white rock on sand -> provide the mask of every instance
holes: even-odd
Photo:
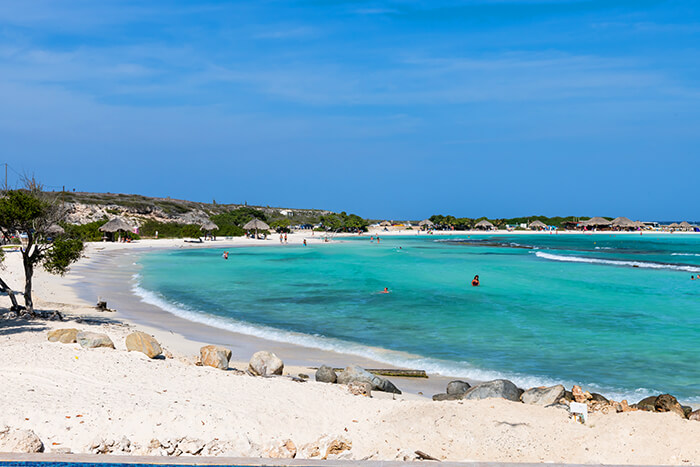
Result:
[[[352,395],[343,385],[309,382],[301,384],[284,378],[258,378],[194,365],[199,347],[207,343],[197,343],[194,352],[181,352],[194,346],[182,344],[184,338],[161,331],[155,337],[175,355],[172,359],[153,360],[138,352],[126,352],[125,337],[136,329],[132,325],[12,320],[0,320],[0,408],[0,427],[9,426],[13,430],[32,430],[49,450],[71,450],[77,454],[98,451],[156,455],[186,454],[267,457],[289,457],[294,450],[297,458],[413,460],[416,449],[445,460],[638,464],[700,464],[700,422],[680,419],[676,413],[633,412],[590,415],[588,426],[572,421],[565,410],[494,399],[435,402],[428,399],[374,392],[372,398]],[[48,300],[65,313],[92,313],[64,284],[69,280],[41,275],[36,279],[39,306]],[[47,342],[47,331],[69,327],[108,335],[117,349],[86,349],[75,343],[61,344]],[[246,368],[248,361],[234,363],[237,368]],[[100,256],[93,246],[88,255]]]

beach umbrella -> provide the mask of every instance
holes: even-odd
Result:
[[[587,226],[610,226],[612,222],[602,217],[594,217],[590,219],[582,222],[580,223]]]
[[[104,232],[112,233],[120,231],[128,232],[132,230],[132,226],[127,223],[123,218],[119,217],[115,217],[100,227],[98,230]]]
[[[243,226],[244,230],[255,230],[255,237],[257,240],[258,230],[268,230],[270,229],[269,225],[262,221],[256,218],[254,218]]]
[[[686,221],[684,221],[679,224],[679,228],[681,228],[685,230],[692,230],[692,225]]]
[[[536,220],[531,223],[530,223],[529,227],[531,230],[538,229],[540,230],[548,228],[546,227],[548,226],[544,223],[538,220]]]
[[[393,225],[391,224],[393,223],[386,221],[384,221],[379,224],[379,225],[385,227]]]
[[[434,227],[434,223],[429,220],[430,219],[427,219],[420,221],[418,224],[420,228],[423,228],[428,229],[432,227]]]
[[[679,224],[674,222],[674,223],[671,224],[666,227],[670,228],[679,228],[680,226]]]
[[[61,235],[65,233],[65,231],[60,225],[56,224],[52,224],[46,229],[46,233],[48,234],[55,235]]]
[[[616,227],[623,228],[634,228],[636,227],[636,223],[625,217],[618,217],[611,221],[611,225]]]
[[[491,230],[495,229],[495,227],[492,223],[487,220],[482,220],[475,225],[475,228],[480,229],[487,230]]]
[[[210,220],[208,220],[201,225],[201,229],[206,232],[209,232],[214,230],[218,230],[218,226],[215,224]]]

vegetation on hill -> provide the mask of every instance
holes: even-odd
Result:
[[[511,218],[503,218],[489,219],[485,217],[475,218],[459,218],[449,215],[433,215],[428,219],[435,224],[436,228],[450,229],[453,227],[457,230],[468,230],[474,228],[475,225],[482,220],[488,220],[498,228],[504,228],[508,225],[515,225],[526,224],[528,225],[536,220],[538,220],[548,225],[560,228],[567,222],[575,222],[587,219],[590,217],[576,217],[572,216],[564,217],[531,216]]]

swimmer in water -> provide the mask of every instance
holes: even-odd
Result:
[[[475,287],[480,285],[479,276],[480,275],[475,275],[474,279],[472,280],[471,285]]]
[[[387,288],[389,287],[385,287],[383,291],[382,291],[379,293],[386,294],[390,293],[389,289]]]
[[[225,251],[223,255],[223,257],[226,261],[228,259],[229,253],[228,251]]]

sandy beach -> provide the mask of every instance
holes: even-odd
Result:
[[[268,340],[187,321],[139,298],[132,293],[133,275],[138,272],[135,256],[158,248],[232,248],[245,245],[280,245],[276,234],[264,241],[239,238],[194,244],[176,240],[143,240],[132,244],[94,242],[65,278],[38,272],[34,283],[38,310],[60,310],[67,321],[0,320],[2,390],[0,428],[30,429],[42,440],[46,451],[84,453],[94,452],[141,455],[222,455],[240,457],[278,457],[395,460],[415,460],[417,449],[441,460],[645,464],[700,464],[700,423],[682,419],[675,413],[592,413],[586,426],[573,421],[565,408],[537,406],[497,399],[433,402],[429,396],[443,391],[450,378],[432,376],[427,380],[391,378],[405,393],[396,395],[373,391],[371,398],[351,394],[346,386],[294,381],[285,377],[262,378],[195,365],[201,345],[217,344],[232,349],[231,369],[246,370],[250,356],[258,350],[271,350],[285,362],[285,375],[313,374],[312,365],[380,367],[388,366],[362,357]],[[83,349],[79,345],[47,342],[48,330],[68,327],[107,333],[117,349]],[[135,329],[153,335],[165,349],[168,358],[151,360],[139,352],[126,352],[125,337]],[[19,253],[6,254],[4,276],[13,288],[20,289]],[[306,234],[289,235],[289,244],[323,243],[321,236]],[[99,312],[93,307],[99,298],[116,312]],[[379,231],[379,235],[417,235],[416,231]]]

